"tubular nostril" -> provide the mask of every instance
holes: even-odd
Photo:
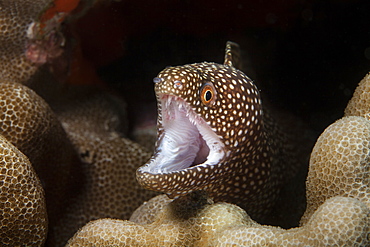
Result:
[[[161,82],[164,80],[162,78],[156,77],[154,79],[153,77],[153,82],[156,84]]]

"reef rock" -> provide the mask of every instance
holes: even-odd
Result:
[[[45,241],[48,227],[48,223],[45,203],[44,192],[39,179],[28,158],[1,135],[0,136],[0,240],[2,245],[13,246],[41,246]]]
[[[343,197],[335,197],[322,204],[305,226],[287,230],[277,227],[259,225],[254,221],[238,206],[226,203],[212,203],[203,198],[196,198],[178,199],[166,205],[158,214],[153,222],[149,224],[139,224],[129,221],[102,219],[91,222],[78,231],[74,237],[68,241],[68,247],[86,246],[209,246],[314,246],[326,246],[330,245],[349,246],[365,246],[370,243],[368,238],[370,218],[369,217],[370,211],[365,204],[356,199]],[[147,203],[157,205],[158,197]]]
[[[80,183],[75,192],[71,194],[71,201],[65,210],[65,214],[59,218],[54,231],[49,240],[51,246],[60,246],[65,244],[70,237],[83,225],[92,220],[109,217],[123,219],[128,219],[134,210],[145,201],[153,197],[156,193],[143,189],[135,180],[135,170],[149,158],[150,154],[141,146],[124,137],[125,133],[126,121],[125,105],[123,101],[109,93],[83,86],[81,90],[73,88],[70,92],[66,92],[60,100],[56,99],[58,107],[54,107],[60,121],[80,158],[81,164],[79,177],[74,178]]]
[[[370,208],[370,151],[370,121],[360,117],[352,116],[342,118],[331,125],[322,133],[313,149],[311,156],[309,170],[306,185],[307,208],[305,213],[301,220],[302,225],[306,222],[318,207],[328,199],[335,196],[343,196],[357,198]]]

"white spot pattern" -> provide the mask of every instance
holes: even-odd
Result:
[[[155,89],[157,95],[173,95],[183,99],[192,109],[194,113],[205,120],[223,142],[228,154],[221,163],[210,166],[194,166],[178,171],[154,175],[143,173],[139,169],[137,173],[138,181],[147,188],[167,193],[171,198],[197,190],[205,189],[217,201],[227,201],[241,205],[252,215],[258,215],[263,213],[273,199],[274,190],[269,177],[271,165],[271,161],[265,133],[263,126],[263,118],[261,102],[258,90],[251,80],[242,72],[230,66],[204,62],[195,64],[167,68],[160,72],[156,80]],[[208,82],[212,82],[217,93],[217,97],[213,105],[205,106],[199,96],[200,87]],[[159,134],[164,131],[162,125],[161,107],[159,103],[158,130]],[[258,204],[265,205],[265,209],[254,206]]]

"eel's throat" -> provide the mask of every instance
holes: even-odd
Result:
[[[186,170],[188,168],[196,166],[204,166],[218,164],[225,156],[225,147],[219,137],[204,120],[204,119],[195,113],[188,103],[179,97],[168,95],[160,95],[159,99],[161,105],[159,114],[161,115],[162,123],[158,123],[163,130],[159,133],[157,145],[155,152],[152,158],[143,168],[142,172],[146,172],[154,174],[159,174],[168,173]]]

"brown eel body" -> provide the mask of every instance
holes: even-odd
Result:
[[[288,176],[285,171],[291,170],[291,162],[287,161],[290,155],[284,145],[284,135],[263,109],[258,89],[251,80],[243,72],[239,70],[241,62],[237,43],[227,42],[224,64],[205,62],[167,68],[160,72],[154,80],[158,106],[158,118],[157,123],[158,137],[154,154],[148,162],[137,170],[137,179],[141,185],[148,189],[165,193],[171,198],[176,198],[194,191],[206,191],[214,201],[224,201],[237,204],[245,209],[251,217],[258,220],[268,213],[274,204],[282,183]]]

